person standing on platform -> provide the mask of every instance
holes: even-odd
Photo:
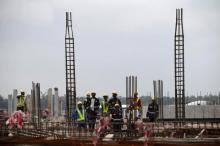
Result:
[[[113,112],[115,108],[115,104],[118,104],[120,109],[122,108],[121,102],[119,98],[118,99],[117,94],[118,93],[114,92],[112,93],[112,97],[109,101],[109,107],[110,113],[114,113]]]
[[[157,120],[158,114],[158,105],[155,100],[153,96],[152,98],[152,102],[148,105],[148,110],[146,115],[147,119],[148,117],[150,122],[155,122],[156,118]]]
[[[85,108],[84,110],[83,105],[81,101],[78,101],[77,103],[77,107],[75,112],[74,115],[74,119],[76,120],[78,128],[79,135],[80,137],[82,129],[85,131],[83,132],[87,132],[86,124],[85,121],[86,123],[85,118],[86,118],[85,115]]]
[[[21,91],[21,95],[17,96],[17,111],[21,110],[23,113],[25,110],[25,92],[23,91]]]
[[[98,118],[99,114],[99,109],[100,103],[98,98],[96,98],[96,94],[97,93],[93,92],[91,94],[92,98],[91,96],[91,101],[89,109],[90,110],[89,113],[89,130],[91,134],[92,134],[95,128],[96,120]]]
[[[135,91],[134,96],[132,103],[132,107],[131,105],[132,109],[132,120],[135,121],[136,121],[141,118],[142,112],[142,105],[141,100],[138,96],[138,93],[136,92]]]
[[[108,99],[108,95],[103,95],[103,101],[101,103],[101,113],[103,117],[108,117],[109,115],[109,106]]]

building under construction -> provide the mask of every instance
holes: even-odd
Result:
[[[66,12],[66,23],[65,46],[66,84],[66,120],[62,122],[42,121],[39,110],[40,85],[33,83],[32,98],[35,98],[35,102],[33,105],[33,113],[38,116],[32,117],[32,122],[24,122],[21,128],[14,126],[13,128],[9,128],[6,124],[2,122],[0,128],[0,145],[30,144],[45,145],[72,145],[76,146],[81,145],[98,145],[102,146],[115,145],[128,146],[126,145],[135,146],[141,145],[148,146],[155,145],[159,146],[162,145],[166,146],[170,145],[175,146],[189,146],[197,146],[204,145],[215,146],[220,145],[220,118],[186,118],[186,112],[185,91],[184,52],[184,41],[183,18],[183,9],[176,9],[176,20],[174,40],[174,46],[175,98],[175,118],[166,118],[164,115],[163,96],[163,80],[153,81],[154,95],[159,106],[159,115],[155,122],[150,122],[144,118],[140,120],[133,121],[128,117],[123,117],[123,123],[114,123],[105,118],[101,118],[95,122],[95,129],[93,133],[83,130],[79,131],[76,120],[72,120],[71,116],[76,108],[76,103],[77,99],[76,92],[75,57],[74,38],[72,26],[72,19],[71,12]],[[129,111],[129,106],[134,97],[134,93],[137,92],[137,76],[126,76],[126,106],[123,107],[125,112]],[[115,124],[121,124],[121,129],[115,132],[112,127]],[[12,136],[7,136],[11,134]]]

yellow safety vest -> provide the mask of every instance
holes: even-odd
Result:
[[[104,100],[103,102],[102,100],[102,107],[103,113],[108,113],[109,109],[108,105],[107,107]]]
[[[82,113],[79,109],[78,107],[77,110],[78,116],[77,121],[84,121],[85,119],[84,109],[83,111],[82,109]]]
[[[25,103],[25,101],[24,96],[19,96],[17,103],[17,107],[24,107]]]
[[[135,100],[137,101],[133,101],[136,103],[136,105],[134,107],[135,110],[139,110],[141,107],[138,105],[137,104],[138,103],[140,99],[139,97]]]

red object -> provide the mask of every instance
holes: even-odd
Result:
[[[8,124],[9,129],[13,128],[13,126],[17,124],[18,128],[20,128],[20,130],[23,126],[23,115],[22,111],[17,111],[13,113],[11,117],[9,117],[9,118],[6,122],[6,124]]]

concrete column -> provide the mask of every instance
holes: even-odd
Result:
[[[54,100],[54,116],[57,117],[58,117],[59,114],[58,107],[59,102],[58,99],[59,101],[58,97],[59,99],[58,94],[58,88],[54,88],[55,93]]]
[[[52,88],[49,88],[48,91],[47,102],[48,100],[48,109],[50,113],[52,113],[51,109],[52,101],[52,95],[53,97],[52,92]]]
[[[17,99],[18,93],[17,89],[14,89],[13,92],[13,100],[12,98],[13,102],[13,104],[12,107],[13,105],[12,109],[12,113],[16,111],[17,109]]]
[[[41,117],[41,111],[40,96],[40,83],[36,83],[35,90],[35,102],[36,114],[38,126],[39,126]]]
[[[13,104],[12,95],[10,95],[12,94],[8,95],[8,116],[12,116],[11,115],[13,112]]]

